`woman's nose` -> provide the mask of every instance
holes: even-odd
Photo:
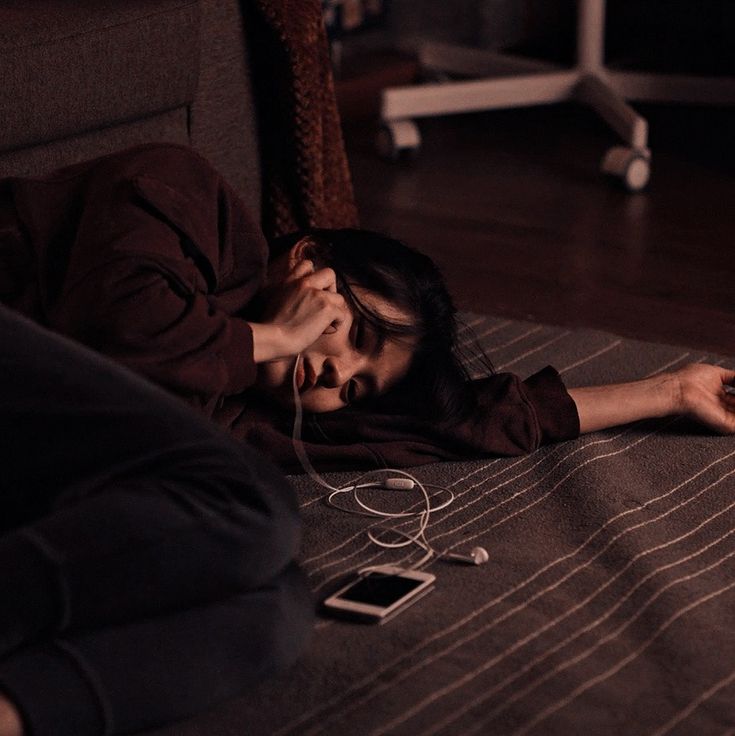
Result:
[[[351,378],[354,371],[350,361],[344,359],[340,359],[330,356],[325,359],[322,370],[323,372],[323,383],[326,387],[333,388],[341,386]]]

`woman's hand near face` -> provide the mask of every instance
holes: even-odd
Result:
[[[304,260],[296,264],[282,284],[268,288],[266,306],[260,323],[250,323],[253,330],[254,358],[256,363],[264,362],[295,355],[313,344],[323,333],[336,330],[337,326],[348,316],[348,308],[344,298],[337,293],[335,272],[329,268],[315,270],[312,261]]]

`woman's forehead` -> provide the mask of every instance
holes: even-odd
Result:
[[[412,325],[414,321],[413,316],[405,310],[376,292],[355,284],[350,284],[350,288],[363,306],[380,315],[388,321],[399,324]]]

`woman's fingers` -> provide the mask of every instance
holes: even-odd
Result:
[[[287,282],[282,282],[281,288],[272,290],[262,319],[266,323],[278,324],[283,337],[280,355],[293,355],[312,345],[321,335],[336,333],[351,313],[345,299],[337,290],[335,271],[330,268],[321,268],[315,271],[313,261],[304,259],[291,268]]]
[[[735,397],[727,391],[735,378],[735,372],[727,369],[705,364],[692,364],[683,368],[678,371],[682,393],[684,412],[717,432],[731,434],[735,432]]]
[[[724,370],[721,374],[721,379],[724,391],[729,395],[735,395],[735,372],[727,370]]]
[[[306,275],[303,279],[304,285],[310,288],[324,290],[335,293],[337,292],[336,279],[336,275],[333,269],[327,267],[319,269],[310,274]]]
[[[304,287],[333,292],[337,293],[336,280],[336,275],[333,269],[325,267],[317,270],[315,267],[314,262],[308,259],[303,259],[296,264],[291,270],[284,283],[289,283],[301,281]]]
[[[302,344],[301,349],[314,343],[321,334],[329,334],[335,332],[347,317],[349,312],[345,299],[339,294],[323,289],[310,288],[304,289],[300,287],[297,297],[283,315],[282,320]]]
[[[330,309],[331,320],[324,333],[329,334],[336,331],[338,327],[344,320],[348,313],[348,309],[346,301],[343,296],[335,292],[327,292],[321,296],[326,299]]]
[[[308,259],[303,259],[296,264],[291,270],[288,276],[285,280],[286,283],[298,280],[307,276],[315,271],[314,262]]]

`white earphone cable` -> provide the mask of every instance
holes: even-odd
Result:
[[[352,482],[340,487],[331,486],[314,468],[308,457],[301,438],[303,421],[303,410],[300,398],[297,377],[298,369],[302,356],[297,354],[292,375],[292,385],[294,398],[295,412],[292,440],[295,452],[303,468],[313,480],[331,492],[326,497],[327,504],[343,512],[376,518],[393,519],[418,518],[419,522],[418,528],[413,534],[392,526],[378,526],[380,534],[391,533],[404,538],[398,542],[390,542],[379,538],[371,529],[366,530],[368,537],[375,544],[385,549],[399,549],[415,544],[425,551],[424,556],[417,562],[411,565],[409,569],[420,569],[433,558],[445,556],[449,553],[436,551],[428,541],[425,534],[432,513],[447,508],[454,500],[454,493],[449,489],[439,486],[421,483],[415,476],[403,470],[387,468],[368,471],[360,475]],[[423,496],[423,509],[419,511],[385,512],[366,504],[360,497],[359,490],[365,488],[378,488],[411,490],[417,487]],[[347,508],[336,503],[333,499],[342,494],[350,494],[360,510]],[[380,472],[398,474],[403,478],[389,478],[383,482],[362,482],[366,477]],[[448,494],[448,498],[434,507],[426,487],[438,489],[438,492]],[[487,559],[487,553],[482,550],[485,556],[482,562]],[[472,561],[479,564],[473,556]]]

